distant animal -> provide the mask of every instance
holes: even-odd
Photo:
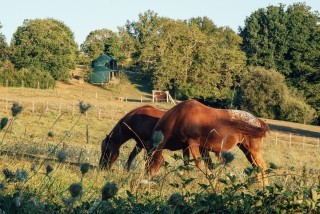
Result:
[[[153,129],[159,120],[165,113],[165,111],[160,110],[150,105],[146,105],[135,109],[126,114],[123,118],[122,117],[107,136],[102,140],[101,145],[101,155],[99,163],[100,168],[105,169],[110,169],[119,156],[120,148],[124,143],[130,139],[134,139],[136,142],[136,146],[131,152],[129,156],[128,160],[126,164],[126,169],[129,170],[132,163],[135,157],[140,153],[142,149],[146,149],[148,153],[151,148],[146,142],[151,138]],[[185,165],[187,165],[189,161],[189,151],[185,143],[176,141],[163,148],[173,151],[180,150],[182,149],[183,153],[183,157]],[[208,151],[202,151],[205,160],[208,167],[213,164]]]
[[[268,182],[264,172],[266,168],[265,163],[261,155],[260,150],[263,138],[269,129],[266,123],[247,112],[238,110],[217,109],[206,106],[195,100],[190,100],[180,103],[166,112],[160,119],[155,127],[149,144],[154,146],[154,152],[150,157],[146,165],[147,170],[151,176],[157,173],[163,162],[162,152],[164,148],[169,147],[175,142],[183,142],[180,146],[189,148],[195,160],[196,165],[200,170],[201,166],[199,158],[201,156],[199,148],[203,148],[216,153],[216,154],[230,149],[236,145],[242,150],[248,160],[252,165],[261,167],[262,173],[257,176],[261,184],[262,178],[265,185]],[[160,135],[162,137],[154,137]]]

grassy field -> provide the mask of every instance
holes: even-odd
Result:
[[[152,207],[157,202],[162,205],[173,193],[179,193],[189,200],[197,194],[214,192],[212,181],[193,167],[187,172],[181,168],[182,162],[179,158],[182,152],[164,152],[168,165],[162,168],[157,176],[151,180],[144,172],[144,164],[143,153],[134,161],[131,172],[125,171],[123,167],[131,150],[136,143],[131,140],[121,148],[121,154],[112,171],[101,171],[96,168],[100,155],[100,142],[113,127],[121,117],[131,110],[144,104],[152,104],[159,108],[169,109],[174,105],[165,103],[155,104],[151,103],[151,90],[140,75],[133,75],[122,79],[119,85],[109,85],[104,88],[87,84],[75,79],[71,80],[70,84],[58,83],[55,89],[42,90],[23,88],[10,88],[0,87],[0,118],[5,117],[11,118],[11,107],[13,102],[17,102],[24,107],[23,111],[18,115],[9,131],[4,130],[0,132],[1,145],[0,150],[0,169],[12,171],[16,176],[23,171],[27,172],[28,178],[19,182],[16,178],[11,180],[4,173],[0,175],[1,184],[5,184],[5,189],[0,190],[11,196],[13,201],[5,202],[3,197],[0,202],[14,207],[15,199],[22,192],[30,192],[34,195],[21,197],[27,203],[34,198],[38,210],[33,211],[41,211],[41,204],[55,204],[51,211],[56,209],[62,212],[70,212],[73,208],[81,206],[84,213],[84,202],[89,202],[89,207],[102,206],[97,202],[101,195],[101,189],[104,184],[114,182],[118,189],[117,198],[112,202],[113,206],[121,204],[121,198],[134,198],[135,202],[144,204],[141,212],[161,212],[160,207]],[[294,190],[297,186],[295,179],[305,177],[304,185],[319,184],[320,149],[317,145],[320,131],[320,127],[268,120],[271,130],[264,142],[263,149],[263,156],[268,165],[274,165],[269,179],[271,184],[281,182],[284,189]],[[239,182],[244,182],[249,178],[243,169],[251,167],[239,149],[235,148],[231,150],[235,157],[234,161],[227,166],[219,166],[222,178],[228,180],[228,176],[235,175]],[[80,183],[83,187],[81,197],[74,201],[70,199],[69,186],[73,183]],[[93,105],[86,114],[79,114],[79,101]],[[91,167],[88,173],[81,173],[80,166],[84,163],[89,163]],[[66,159],[59,162],[56,155],[60,153],[66,154]],[[224,184],[217,191],[222,193]],[[48,164],[54,171],[48,172]],[[260,189],[255,184],[253,190]],[[303,139],[299,135],[308,137]]]

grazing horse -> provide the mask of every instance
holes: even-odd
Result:
[[[151,138],[153,129],[157,123],[160,118],[166,113],[164,111],[157,109],[150,105],[146,105],[133,110],[128,113],[121,119],[117,123],[112,130],[101,143],[101,155],[99,163],[101,169],[111,168],[114,163],[117,159],[119,155],[119,151],[121,146],[127,141],[132,138],[136,141],[136,145],[130,154],[126,166],[128,171],[134,158],[138,155],[143,148],[150,152],[150,146],[145,143]],[[183,146],[187,145],[177,142],[164,147],[164,148],[173,151],[183,149],[183,159],[185,160],[185,164],[188,164],[189,158],[189,150]],[[211,159],[207,151],[202,151],[206,160],[206,164],[210,166],[212,163]]]
[[[161,166],[163,161],[162,150],[166,147],[170,147],[172,137],[177,141],[185,143],[185,147],[189,148],[195,160],[196,166],[200,169],[201,167],[199,159],[200,155],[199,148],[203,148],[216,153],[216,154],[230,149],[236,145],[241,149],[250,163],[254,166],[258,166],[262,168],[262,174],[258,175],[259,182],[262,176],[266,186],[268,181],[264,174],[266,167],[265,163],[261,155],[260,150],[263,138],[268,130],[268,126],[261,120],[255,117],[248,112],[236,110],[216,109],[208,107],[194,100],[188,100],[177,105],[164,114],[155,127],[150,142],[155,148],[146,165],[147,170],[151,176],[157,172]]]

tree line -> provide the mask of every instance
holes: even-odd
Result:
[[[104,53],[116,59],[121,67],[146,74],[145,78],[151,82],[154,89],[169,90],[176,98],[183,99],[191,98],[200,100],[212,106],[222,108],[235,108],[249,111],[257,116],[303,123],[320,124],[320,17],[318,12],[312,12],[310,7],[303,3],[298,3],[287,6],[282,4],[259,9],[248,16],[244,21],[244,27],[240,27],[238,33],[227,27],[218,27],[208,17],[193,17],[187,20],[176,20],[161,16],[150,10],[140,14],[137,21],[129,21],[116,32],[106,29],[98,29],[90,32],[78,51],[78,46],[75,42],[71,29],[62,22],[54,19],[43,19],[25,20],[22,26],[18,27],[9,45],[6,44],[4,36],[0,33],[0,83],[9,78],[17,85],[22,78],[28,79],[32,77],[34,81],[41,79],[54,84],[55,80],[69,81],[70,75],[70,69],[74,69],[77,64],[89,65],[94,58]]]

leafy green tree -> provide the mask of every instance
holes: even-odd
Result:
[[[158,47],[158,39],[161,34],[161,27],[162,18],[157,15],[159,14],[149,10],[144,13],[139,15],[139,21],[135,22],[127,22],[125,28],[128,34],[135,40],[134,47],[135,51],[132,55],[133,65],[133,70],[140,71],[148,73],[153,73],[155,70],[154,66],[157,60],[156,55]]]
[[[249,111],[258,116],[266,118],[286,120],[294,122],[311,123],[315,118],[315,110],[308,105],[306,103],[301,97],[287,87],[284,76],[278,72],[272,69],[266,69],[262,67],[250,67],[248,73],[242,78],[237,97],[237,106],[241,109]]]
[[[77,62],[78,52],[78,47],[74,39],[73,31],[63,23],[57,20],[50,18],[44,19],[25,20],[22,26],[19,27],[14,34],[11,42],[12,56],[11,55],[12,61],[18,70],[22,68],[27,68],[47,72],[56,80],[68,81],[70,76],[69,70],[75,68]]]
[[[246,53],[249,65],[258,66],[262,66],[266,68],[271,68],[276,70],[285,76],[287,84],[296,88],[303,92],[306,98],[308,103],[317,109],[320,123],[320,71],[320,25],[318,24],[320,19],[318,12],[311,12],[311,8],[303,3],[297,3],[286,7],[281,4],[278,6],[270,6],[265,9],[260,9],[251,14],[245,21],[245,26],[240,29],[240,34],[243,39],[243,49]]]
[[[84,42],[81,46],[81,51],[87,54],[88,54],[90,61],[91,61],[96,58],[103,53],[108,55],[116,59],[121,63],[125,58],[125,56],[122,50],[122,44],[119,36],[114,32],[110,30],[106,29],[103,29],[99,30],[95,30],[89,33],[89,34]]]
[[[217,103],[221,100],[227,100],[231,101],[236,77],[240,75],[245,63],[245,54],[240,48],[241,38],[229,28],[217,28],[213,22],[207,18],[193,18],[188,21],[174,20],[168,18],[160,17],[155,13],[148,10],[145,14],[140,14],[138,22],[127,23],[126,28],[128,34],[132,37],[135,42],[135,51],[132,56],[136,70],[146,72],[153,75],[153,80],[154,88],[164,90],[170,90],[181,98],[197,98],[210,99]]]
[[[5,40],[5,36],[0,32],[0,61],[4,61],[7,58],[9,49],[8,50],[8,46]],[[0,22],[0,31],[2,27],[1,23]]]

